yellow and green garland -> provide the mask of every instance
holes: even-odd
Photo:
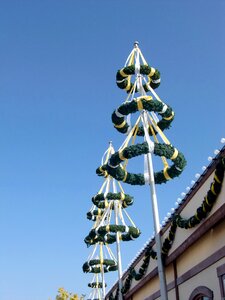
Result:
[[[116,180],[125,182],[132,185],[145,185],[146,181],[143,174],[138,174],[127,172],[120,164],[123,160],[130,159],[150,152],[150,150],[147,142],[144,143],[133,145],[126,147],[121,151],[119,151],[112,155],[108,163],[98,168],[95,172],[100,176],[104,176],[105,172],[106,172],[116,179]],[[153,153],[157,156],[164,157],[171,160],[173,163],[173,165],[169,167],[169,166],[160,171],[154,173],[155,181],[156,184],[164,183],[180,175],[186,165],[186,161],[182,153],[177,150],[176,148],[171,145],[164,144],[158,143],[154,143],[154,149]]]
[[[131,65],[123,68],[119,70],[118,71],[116,75],[116,81],[117,85],[120,89],[124,89],[129,93],[134,88],[134,84],[131,82],[130,77],[135,74],[135,65]],[[158,87],[160,84],[160,72],[156,69],[147,65],[141,65],[140,68],[140,74],[147,76],[148,80],[148,82],[147,83],[143,85],[143,87],[146,92],[150,90],[149,86],[154,89]],[[135,93],[139,90],[135,89]]]
[[[115,127],[119,132],[123,133],[127,133],[129,129],[129,126],[124,118],[128,115],[144,109],[150,112],[156,112],[163,118],[156,124],[161,131],[169,128],[171,123],[174,118],[174,112],[171,107],[167,105],[161,101],[154,99],[150,96],[143,96],[132,99],[134,100],[128,102],[128,101],[124,103],[115,110],[112,115],[112,121]],[[144,130],[142,126],[140,126],[136,133],[139,137],[144,135]],[[152,135],[153,133],[157,134],[157,131],[153,127],[153,132],[149,126],[149,135]]]
[[[117,225],[107,225],[105,226],[101,226],[96,230],[97,229],[92,229],[89,233],[84,240],[87,245],[88,246],[93,245],[99,242],[105,243],[107,244],[111,244],[116,242],[116,235],[118,231],[120,234],[120,239],[123,241],[128,241],[136,239],[141,233],[139,229],[133,226]]]

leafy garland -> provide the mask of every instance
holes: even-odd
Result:
[[[87,213],[87,219],[94,221],[98,220],[97,219],[97,217],[99,217],[103,215],[104,211],[103,209],[96,209],[98,210],[90,211]]]
[[[83,264],[83,272],[86,273],[99,273],[101,272],[101,268],[100,266],[101,264],[104,265],[104,271],[105,273],[110,271],[114,271],[117,270],[118,267],[116,262],[114,260],[108,259],[103,259],[102,263],[100,259],[94,259],[89,261],[88,261]]]
[[[98,194],[93,197],[92,198],[92,202],[99,208],[103,209],[107,207],[108,205],[108,200],[121,200],[122,202],[122,207],[125,208],[133,204],[133,197],[127,194],[125,194],[121,192],[122,193],[107,193],[107,195],[103,195],[105,194],[103,193]],[[114,208],[114,206],[111,207]]]
[[[145,255],[143,259],[143,262],[138,271],[137,270],[136,272],[134,268],[131,268],[128,274],[122,289],[122,294],[126,294],[129,289],[130,289],[131,285],[133,279],[137,281],[141,280],[146,273],[148,266],[150,262],[150,258],[155,259],[157,259],[157,255],[156,250],[155,252],[149,244],[145,250]],[[168,236],[164,241],[162,248],[162,257],[165,259],[169,251],[172,246],[175,236],[176,229],[177,227],[175,219],[173,219],[171,227]]]
[[[116,242],[116,233],[120,231],[120,239],[123,241],[129,241],[139,237],[140,233],[141,233],[139,229],[133,226],[117,225],[108,225],[104,226],[100,226],[96,231],[96,229],[92,229],[89,233],[89,234],[84,240],[87,245],[88,246],[93,245],[99,242],[101,242],[109,244]]]
[[[216,167],[213,181],[211,184],[206,196],[205,196],[203,201],[201,205],[196,211],[195,215],[194,215],[187,219],[185,219],[178,215],[176,217],[176,222],[179,227],[184,228],[186,229],[195,227],[198,224],[204,219],[206,218],[212,209],[213,206],[216,201],[219,194],[221,190],[224,176],[225,164],[225,158],[222,158],[218,163]]]
[[[142,185],[146,184],[145,179],[143,174],[136,174],[127,172],[120,164],[123,160],[128,159],[145,154],[149,153],[149,147],[147,142],[143,142],[145,143],[133,145],[126,147],[120,152],[115,152],[111,157],[108,163],[98,168],[95,172],[100,176],[104,176],[106,172],[116,179],[116,180],[125,182],[132,185]],[[167,180],[171,179],[180,175],[186,165],[186,161],[182,153],[177,150],[176,148],[171,145],[164,144],[158,143],[154,143],[154,149],[153,153],[158,156],[162,157],[162,156],[173,161],[173,165],[161,171],[154,173],[155,181],[156,184],[159,184],[167,182]]]
[[[218,197],[222,187],[222,183],[224,178],[225,164],[225,158],[222,158],[217,164],[214,175],[213,181],[211,184],[206,196],[205,196],[203,201],[199,208],[196,211],[195,215],[194,215],[188,219],[184,219],[179,215],[174,215],[168,236],[165,239],[162,246],[162,257],[164,261],[168,254],[168,253],[172,246],[174,240],[177,227],[188,229],[188,228],[192,228],[198,224],[204,219],[205,219],[210,212]],[[134,268],[131,268],[125,280],[122,290],[122,294],[126,294],[130,288],[133,279],[137,281],[141,279],[146,273],[148,266],[150,262],[150,258],[157,259],[157,255],[150,245],[145,249],[145,255],[143,259],[143,262],[137,273]],[[114,297],[112,293],[108,296],[110,300],[114,300],[118,299],[118,288]]]
[[[132,90],[134,85],[130,80],[130,76],[135,74],[135,65],[131,65],[118,70],[118,71],[116,75],[116,80],[117,86],[121,89],[125,89],[128,93]],[[158,70],[151,67],[147,65],[141,65],[140,68],[140,74],[148,76],[148,80],[147,84],[144,84],[143,87],[146,92],[150,90],[148,86],[149,85],[151,86],[150,87],[154,89],[158,87],[160,84],[160,73]],[[138,91],[136,87],[135,92],[137,92]]]
[[[168,106],[161,101],[157,100],[153,100],[151,96],[140,96],[142,97],[134,98],[132,101],[123,103],[120,107],[113,112],[112,117],[112,121],[114,124],[114,126],[119,132],[124,133],[128,132],[129,127],[125,119],[125,116],[138,111],[144,109],[151,112],[157,112],[163,118],[156,124],[162,131],[169,128],[171,123],[174,118],[174,113],[171,107]],[[140,126],[137,131],[137,136],[144,136],[144,131],[143,126]],[[152,135],[152,132],[149,126],[149,135]],[[153,129],[155,135],[158,133]]]
[[[93,283],[88,283],[88,287],[95,288],[102,288],[103,286],[102,282],[91,282]],[[107,285],[105,282],[105,287],[107,287]]]

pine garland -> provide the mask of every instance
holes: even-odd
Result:
[[[92,196],[92,201],[98,208],[105,209],[108,204],[108,200],[121,200],[122,202],[122,207],[125,208],[133,204],[133,197],[127,194],[125,194],[121,192],[122,193],[107,193],[106,197],[103,193],[98,194],[93,197]],[[114,209],[114,205],[112,205],[112,209]]]
[[[101,264],[104,266],[104,271],[105,273],[110,271],[114,271],[117,270],[118,267],[116,262],[114,260],[108,259],[104,259],[101,263],[100,259],[94,259],[89,261],[88,261],[83,264],[83,272],[86,273],[100,273],[101,271]]]
[[[90,282],[92,283],[88,283],[88,287],[93,288],[102,288],[103,287],[103,283],[101,282]],[[107,287],[107,285],[105,282],[105,287]]]
[[[117,85],[120,89],[124,89],[129,93],[133,88],[134,84],[130,82],[130,77],[135,74],[135,67],[136,66],[132,65],[123,68],[119,70],[118,71],[116,75],[116,81]],[[151,88],[156,89],[160,84],[160,73],[158,70],[151,67],[147,65],[141,65],[140,68],[140,74],[148,76],[148,80],[147,84],[144,84],[143,87],[146,92],[150,90],[148,86],[148,84]],[[135,92],[138,92],[138,89],[136,87]]]
[[[201,205],[196,211],[194,215],[187,219],[182,218],[179,214],[176,217],[176,222],[179,227],[187,229],[192,228],[199,224],[202,220],[206,218],[212,209],[214,204],[215,203],[220,192],[222,187],[223,177],[224,179],[225,162],[225,158],[222,158],[218,163],[216,167],[213,181],[210,186],[210,188],[207,193]]]
[[[96,172],[99,176],[103,176],[105,171],[117,180],[125,182],[132,185],[142,185],[146,184],[145,179],[143,174],[137,174],[128,172],[119,164],[123,161],[121,158],[121,154],[124,159],[128,159],[149,153],[149,148],[147,142],[143,143],[129,146],[123,149],[123,150],[120,154],[119,151],[112,155],[108,164],[102,166],[97,169]],[[180,175],[186,165],[186,161],[182,153],[178,151],[171,145],[164,144],[158,143],[154,143],[154,151],[153,153],[157,156],[164,157],[173,161],[173,165],[161,171],[154,173],[155,183],[158,184],[164,183]],[[172,157],[176,151],[178,152],[175,158]]]
[[[109,244],[116,242],[116,233],[120,231],[120,237],[122,241],[128,241],[136,239],[141,233],[139,229],[133,226],[115,225],[108,225],[106,226],[101,226],[97,229],[99,230],[93,229],[89,232],[89,234],[84,240],[87,245],[88,246],[93,245],[99,242],[101,242]]]
[[[120,107],[113,112],[112,117],[112,121],[115,127],[119,132],[123,133],[127,133],[129,127],[125,119],[125,116],[136,112],[140,110],[140,107],[150,112],[157,112],[163,118],[156,124],[162,131],[169,128],[174,118],[174,113],[171,107],[158,100],[153,100],[151,96],[140,96],[142,97],[134,98],[132,101],[123,103]],[[140,126],[137,131],[137,136],[144,136],[144,131],[143,126]],[[152,131],[149,126],[148,131],[150,136],[152,135]],[[152,128],[154,133],[157,134],[157,131]],[[118,113],[123,116],[118,117]]]

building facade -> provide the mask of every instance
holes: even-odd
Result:
[[[212,299],[216,300],[225,299],[225,185],[224,181],[225,157],[225,148],[224,146],[203,173],[198,179],[187,194],[161,230],[162,249],[165,271],[168,295],[168,300],[205,300]],[[151,300],[160,299],[160,292],[154,239],[152,239],[123,275],[123,298],[127,300]],[[105,299],[117,299],[118,291],[118,284],[115,284],[107,294]]]

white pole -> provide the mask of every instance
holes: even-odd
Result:
[[[122,262],[121,258],[120,241],[120,236],[118,231],[116,234],[116,239],[117,255],[118,273],[118,281],[119,289],[118,300],[122,300],[122,291],[121,293],[122,287]],[[115,224],[118,225],[118,210],[119,202],[120,201],[116,200],[114,202],[114,208],[115,220]],[[116,184],[115,185],[115,180],[113,177],[113,193],[117,193]]]
[[[149,178],[150,184],[149,182],[151,193],[151,198],[153,213],[154,224],[155,234],[155,238],[157,257],[158,272],[160,284],[160,299],[163,300],[168,300],[166,281],[163,264],[163,262],[162,264],[161,248],[160,225],[157,198],[155,185],[153,168],[152,157],[151,153],[148,153],[147,156],[148,170],[149,174]]]
[[[166,281],[163,264],[162,262],[161,249],[160,225],[159,219],[159,215],[157,199],[155,184],[154,175],[154,171],[153,166],[152,157],[151,153],[148,153],[147,156],[148,169],[149,177],[149,182],[151,193],[151,198],[153,214],[155,234],[156,249],[157,255],[157,260],[158,272],[160,284],[160,299],[163,300],[168,300]],[[135,59],[136,73],[138,80],[138,84],[139,90],[142,96],[146,94],[145,93],[142,83],[142,78],[140,74],[139,48],[138,47],[139,43],[135,41],[134,46],[135,50],[136,48],[136,55]],[[143,111],[143,125],[147,130],[148,133],[148,126],[146,121],[147,119],[147,115],[146,111]]]
[[[105,288],[105,279],[104,272],[103,257],[103,245],[104,244],[100,243],[100,266],[101,270],[102,282],[102,289],[103,299],[105,299],[105,293],[106,295]]]

